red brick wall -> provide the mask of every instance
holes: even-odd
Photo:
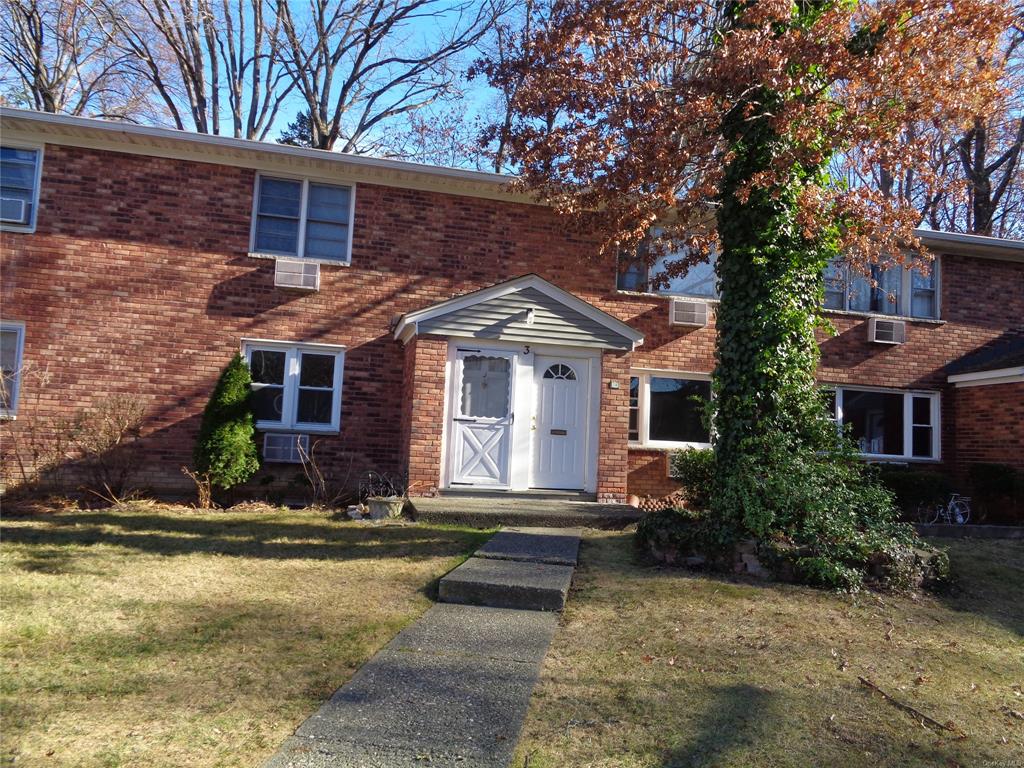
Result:
[[[951,399],[953,416],[951,432],[955,432],[955,443],[953,453],[958,469],[963,470],[972,463],[989,462],[1009,464],[1024,471],[1024,383],[1007,383],[973,387],[965,387],[953,390]]]
[[[445,391],[445,371],[447,356],[447,339],[424,336],[411,340],[406,348],[407,371],[411,372],[403,411],[410,426],[407,451],[403,455],[407,460],[407,468],[411,495],[433,495],[438,489],[442,460],[442,444]]]
[[[631,450],[629,460],[628,488],[630,494],[638,496],[641,500],[650,499],[659,499],[670,496],[680,490],[681,485],[668,476],[669,464],[669,453],[661,450]]]
[[[616,499],[626,492],[628,366],[708,372],[713,368],[714,329],[674,329],[667,324],[667,299],[615,293],[613,264],[596,260],[594,243],[570,233],[553,212],[542,207],[366,184],[357,189],[352,267],[324,267],[319,292],[306,295],[273,288],[273,262],[247,257],[255,170],[51,145],[46,146],[36,234],[0,233],[2,316],[26,322],[25,361],[50,366],[60,381],[45,391],[23,391],[23,411],[69,414],[109,393],[132,393],[148,405],[140,481],[158,488],[184,487],[178,467],[189,462],[199,417],[216,377],[245,336],[346,345],[341,434],[320,438],[318,454],[331,475],[355,479],[367,468],[396,473],[406,469],[406,457],[434,456],[440,449],[440,426],[416,421],[418,414],[439,412],[433,401],[409,406],[410,394],[422,383],[435,398],[439,381],[407,377],[405,364],[414,357],[419,378],[421,345],[407,352],[391,336],[391,323],[398,314],[532,271],[623,319],[646,334],[645,343],[631,355],[604,354],[599,494]],[[946,256],[942,271],[944,323],[911,323],[909,344],[891,348],[866,343],[865,318],[833,315],[840,335],[823,341],[823,381],[934,389],[943,386],[942,365],[990,342],[1024,321],[1024,264]],[[437,483],[423,464],[409,466],[415,481]],[[265,470],[280,479],[295,471],[277,464]],[[2,427],[9,434],[20,429],[17,421]]]
[[[599,421],[599,447],[597,473],[597,501],[610,502],[624,502],[626,497],[626,484],[628,469],[629,364],[628,354],[605,351],[602,356],[600,410]],[[611,385],[616,382],[620,385],[616,389]]]

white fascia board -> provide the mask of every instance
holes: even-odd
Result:
[[[0,107],[0,130],[6,140],[27,141],[136,155],[259,170],[275,173],[317,174],[341,183],[364,183],[540,206],[548,204],[534,195],[513,185],[517,177],[499,174],[301,147],[158,127]]]
[[[923,229],[916,229],[915,233],[926,247],[935,251],[1012,261],[1024,261],[1024,240],[1020,240],[979,235]]]
[[[395,326],[394,337],[405,343],[418,332],[417,324],[421,321],[449,313],[528,288],[537,290],[565,306],[578,312],[630,340],[634,348],[643,343],[644,335],[613,316],[534,274],[529,274],[453,298],[401,316]]]
[[[948,377],[948,382],[954,384],[957,388],[1010,383],[1019,383],[1024,382],[1024,365],[1007,368],[952,375]]]
[[[272,142],[193,132],[169,128],[93,118],[51,113],[1,106],[0,117],[66,127],[170,140],[275,154],[332,160],[358,166],[390,169],[407,172],[425,173],[458,179],[489,182],[497,184],[507,184],[514,181],[516,177],[495,173],[417,163],[406,161],[281,144]]]

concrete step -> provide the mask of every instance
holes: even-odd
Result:
[[[579,491],[534,489],[523,491],[487,490],[467,487],[443,489],[438,492],[438,496],[450,498],[478,498],[507,499],[511,497],[516,499],[569,501],[582,502],[596,502],[596,494]]]
[[[576,567],[582,529],[575,528],[507,527],[498,532],[475,553],[474,557],[525,562],[543,563]]]
[[[572,566],[537,562],[472,557],[440,580],[438,597],[440,602],[514,609],[544,611],[558,611],[564,608],[574,569]]]
[[[459,494],[434,497],[415,497],[410,500],[415,519],[427,522],[474,526],[484,528],[506,526],[552,527],[559,528],[582,527],[609,529],[621,529],[639,520],[644,515],[641,511],[627,505],[519,496],[468,496]]]

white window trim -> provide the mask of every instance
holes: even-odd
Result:
[[[649,383],[651,377],[668,378],[711,382],[712,378],[711,374],[673,370],[642,368],[635,368],[630,370],[630,378],[639,378],[638,405],[638,440],[630,440],[628,444],[630,448],[641,449],[675,450],[679,449],[710,448],[711,442],[692,442],[653,440],[649,440]]]
[[[907,265],[895,265],[891,268],[898,268],[902,270],[899,296],[895,313],[849,309],[851,274],[847,264],[842,265],[845,272],[844,281],[844,295],[843,308],[830,308],[822,306],[822,312],[870,317],[884,317],[919,322],[941,322],[941,276],[940,256],[936,255],[931,266],[934,282],[935,315],[930,317],[918,317],[912,315],[913,266]]]
[[[835,385],[829,384],[824,387],[836,392],[834,417],[838,426],[843,426],[842,390],[878,392],[889,394],[901,394],[903,398],[903,442],[904,450],[902,454],[883,454],[860,452],[860,456],[871,461],[904,463],[911,462],[941,462],[941,395],[938,391],[920,390],[910,390],[854,385]],[[926,397],[930,398],[932,438],[932,455],[927,457],[913,456],[913,397]]]
[[[0,223],[0,231],[6,231],[30,234],[35,232],[37,225],[42,172],[45,145],[41,143],[3,140],[0,145],[12,148],[38,151],[36,163],[33,193],[31,219],[28,224],[22,225],[7,223]]]
[[[305,261],[324,265],[351,266],[355,211],[356,187],[355,182],[344,182],[320,177],[261,171],[255,175],[251,220],[249,248],[249,256],[254,258],[275,259],[283,258],[300,259]],[[311,183],[349,188],[350,196],[347,243],[345,258],[332,259],[319,257],[304,257],[309,187]],[[278,252],[257,250],[256,245],[256,238],[259,210],[260,181],[262,177],[302,182],[297,240],[297,253],[293,254]]]
[[[264,431],[332,434],[340,432],[340,424],[345,346],[339,345],[246,338],[241,343],[241,352],[247,364],[251,365],[251,355],[254,350],[265,350],[282,351],[286,353],[282,411],[282,421],[257,420],[255,425],[258,430]],[[298,403],[300,359],[301,352],[324,354],[333,354],[335,358],[331,424],[312,424],[297,421],[295,416]]]
[[[10,404],[8,408],[0,408],[0,420],[16,420],[20,395],[22,387],[24,343],[25,335],[25,323],[21,321],[13,321],[1,320],[0,325],[0,330],[16,332],[17,336],[15,361],[16,365],[16,373],[14,381],[13,390],[10,394]]]

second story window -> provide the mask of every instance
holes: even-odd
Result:
[[[917,269],[912,264],[894,266],[870,265],[868,274],[863,274],[839,260],[826,267],[823,305],[825,309],[926,319],[939,319],[939,264],[937,260],[927,269]],[[635,257],[620,256],[616,281],[617,290],[716,300],[719,296],[715,269],[716,257],[713,253],[708,261],[693,265],[683,274],[669,278],[666,265],[683,257],[679,251],[666,254],[649,265],[645,249],[642,245]]]
[[[617,280],[617,290],[712,299],[718,298],[717,281],[715,270],[716,257],[712,255],[707,261],[691,265],[685,273],[673,276],[668,276],[668,265],[684,257],[686,252],[676,250],[660,256],[651,266],[647,263],[646,250],[642,245],[637,256],[623,263],[621,256]]]
[[[40,161],[41,150],[37,148],[26,148],[7,145],[0,147],[0,228],[20,231],[31,231],[35,226],[39,189]]]
[[[896,265],[886,268],[882,265],[870,265],[868,274],[863,274],[841,262],[832,263],[825,271],[825,289],[824,308],[829,309],[903,316],[915,318],[938,319],[938,280],[939,266],[937,261],[932,263],[926,273],[909,265],[904,266]]]
[[[314,259],[346,263],[350,261],[351,237],[351,225],[354,197],[354,189],[347,186],[327,184],[303,179],[291,179],[260,175],[257,180],[255,212],[251,250],[257,254]]]

